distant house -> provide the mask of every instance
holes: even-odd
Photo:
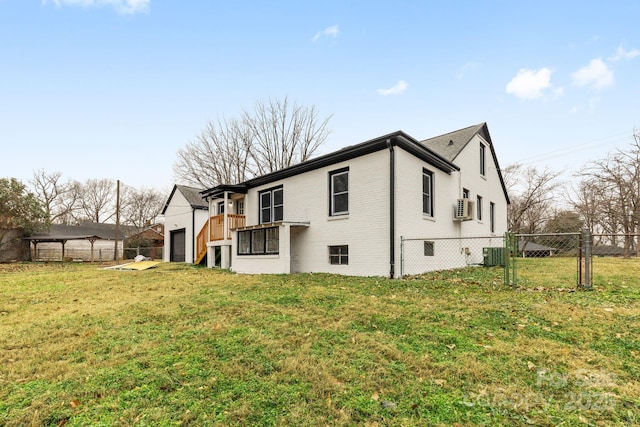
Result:
[[[123,242],[127,235],[136,229],[132,227],[120,225],[116,234],[116,224],[110,224],[87,222],[80,222],[75,225],[51,224],[49,231],[35,233],[24,239],[31,243],[31,258],[35,261],[62,261],[67,259],[89,261],[103,261],[115,259],[116,241],[117,237],[118,258],[123,258]]]
[[[597,256],[607,256],[620,257],[624,256],[624,248],[618,246],[612,245],[594,245],[591,249],[592,255]]]
[[[164,236],[164,261],[199,263],[205,254],[199,258],[196,258],[196,244],[197,236],[209,217],[208,208],[208,203],[201,193],[203,189],[182,185],[174,185],[174,186],[161,213],[164,218],[165,231]]]
[[[527,258],[537,258],[548,257],[553,255],[557,252],[556,248],[551,247],[524,240],[520,240],[519,245],[519,252],[520,256]]]
[[[177,185],[165,207],[167,234],[166,246],[173,260],[197,262],[207,255],[207,266],[227,268],[240,273],[326,272],[350,275],[400,277],[401,237],[502,236],[506,230],[508,197],[490,134],[486,122],[433,138],[420,141],[401,131],[378,137],[290,167],[236,184],[229,183],[201,191],[190,203]],[[432,241],[425,241],[418,255],[425,261],[419,268],[403,271],[404,274],[418,274],[435,265],[453,268],[466,266],[470,257],[483,258],[481,247],[476,254],[459,251],[453,254]],[[201,210],[203,216],[195,217],[196,207]]]
[[[128,235],[124,242],[126,258],[133,258],[137,255],[142,255],[156,259],[163,259],[164,235],[164,224],[160,223],[146,225],[142,231]]]

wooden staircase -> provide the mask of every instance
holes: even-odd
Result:
[[[207,253],[207,242],[222,240],[226,240],[231,239],[230,230],[233,229],[245,226],[245,216],[237,214],[227,214],[227,227],[226,234],[224,228],[224,214],[220,214],[212,217],[209,217],[196,237],[196,251],[195,264],[199,264],[203,259]],[[209,234],[209,230],[211,230],[210,236]]]
[[[199,264],[207,254],[207,238],[209,227],[209,223],[211,219],[209,217],[198,234],[196,238],[196,250],[195,265]]]

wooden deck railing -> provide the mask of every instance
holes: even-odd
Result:
[[[220,214],[212,217],[209,219],[212,221],[211,226],[211,233],[209,241],[223,240],[231,238],[230,231],[232,229],[245,226],[245,216],[237,214],[227,214],[227,222],[228,224],[226,236],[224,230],[224,214]]]
[[[220,214],[209,218],[205,223],[196,238],[196,254],[195,263],[197,264],[201,262],[207,252],[207,242],[221,240],[230,239],[231,237],[230,230],[236,228],[245,226],[245,216],[236,214],[227,214],[227,220],[228,224],[226,236],[224,231],[224,214]],[[208,227],[210,223],[212,227]],[[209,238],[207,241],[207,235]]]

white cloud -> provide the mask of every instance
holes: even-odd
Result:
[[[151,0],[42,0],[42,4],[46,5],[51,3],[58,7],[65,6],[97,7],[106,6],[112,7],[119,13],[124,14],[147,13],[149,10]]]
[[[400,80],[397,84],[387,89],[377,89],[377,93],[384,96],[393,95],[398,95],[403,93],[408,87],[408,83],[404,80]]]
[[[636,49],[632,49],[628,51],[625,50],[623,46],[619,46],[616,51],[616,53],[612,56],[608,58],[610,61],[615,62],[619,61],[623,59],[632,59],[640,55],[640,50]]]
[[[612,71],[605,62],[598,58],[592,60],[589,65],[581,68],[579,70],[572,74],[572,79],[574,84],[581,87],[588,86],[598,90],[603,89],[614,84],[614,76]]]
[[[468,62],[461,67],[456,75],[456,79],[460,80],[464,78],[467,73],[476,69],[477,67],[477,63],[470,61],[472,62]]]
[[[544,96],[544,91],[552,87],[551,80],[551,70],[545,67],[538,70],[525,69],[521,69],[513,79],[506,85],[506,92],[522,99],[536,99]],[[562,89],[555,89],[555,94],[558,95],[562,94]]]
[[[321,31],[316,33],[312,40],[314,42],[318,41],[321,37],[325,36],[330,37],[337,38],[337,37],[339,33],[339,29],[338,25],[333,25],[335,26],[328,27]]]

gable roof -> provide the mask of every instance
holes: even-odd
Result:
[[[138,237],[153,240],[164,240],[164,233],[157,230],[159,229],[164,230],[164,224],[154,224],[145,227],[137,233],[133,233],[127,236],[128,239],[136,238]]]
[[[519,250],[520,252],[524,251],[528,252],[543,251],[556,251],[557,249],[553,247],[551,247],[533,242],[520,240],[519,243]]]
[[[478,135],[488,144],[499,178],[507,203],[510,204],[510,201],[493,144],[486,122],[481,123],[421,141],[422,144],[439,154],[450,162],[454,161],[463,149],[467,146],[474,136]]]
[[[161,212],[161,215],[165,213],[176,191],[180,191],[190,205],[192,209],[199,209],[208,210],[208,203],[200,193],[204,190],[184,185],[175,184]]]
[[[491,144],[491,139],[485,122],[471,126],[421,141],[421,143],[441,155],[448,160],[453,162],[458,155],[466,146],[477,133],[485,140]]]
[[[202,197],[218,198],[224,191],[230,191],[238,193],[245,193],[248,189],[293,176],[345,161],[388,148],[392,146],[396,146],[401,148],[424,161],[449,174],[460,169],[459,167],[402,131],[392,133],[345,148],[262,176],[256,177],[237,185],[220,185],[201,192]]]

